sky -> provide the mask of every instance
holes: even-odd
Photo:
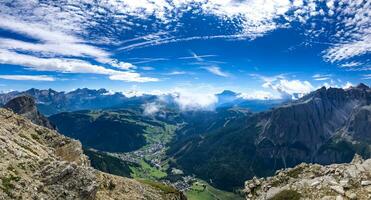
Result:
[[[62,0],[1,0],[0,8],[0,91],[25,90],[32,87],[43,89],[50,88],[61,91],[68,91],[78,88],[102,88],[134,94],[149,93],[166,93],[174,91],[181,91],[190,95],[198,95],[216,93],[226,89],[240,92],[244,97],[254,99],[269,99],[282,98],[286,95],[305,94],[320,87],[347,87],[361,83],[371,84],[371,0],[327,0],[189,0]]]

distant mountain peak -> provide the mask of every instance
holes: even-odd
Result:
[[[230,90],[225,90],[220,93],[216,95],[232,96],[236,96],[239,94],[235,92]]]
[[[366,84],[362,83],[361,83],[357,85],[356,88],[366,90],[370,89]]]

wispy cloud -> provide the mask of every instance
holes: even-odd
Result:
[[[53,77],[52,76],[42,75],[0,75],[0,79],[14,80],[25,81],[54,81],[57,79]]]
[[[198,55],[195,53],[191,51],[190,52],[191,56],[181,57],[177,58],[180,59],[193,59],[199,62],[203,62],[204,60],[204,58],[213,57],[217,56],[215,55]]]
[[[137,58],[132,60],[135,60],[131,63],[136,64],[141,64],[155,62],[162,61],[166,61],[170,59],[164,58]]]
[[[51,30],[46,26],[42,24],[32,23],[21,21],[15,19],[10,17],[2,16],[2,20],[0,22],[0,27],[14,32],[20,33],[32,38],[37,39],[41,41],[40,43],[30,42],[25,42],[20,40],[0,38],[0,48],[4,49],[40,53],[44,55],[59,56],[86,56],[94,58],[100,60],[109,60],[110,53],[90,45],[84,44],[85,41],[75,36],[58,31]]]
[[[171,71],[173,72],[165,73],[165,75],[172,75],[170,76],[175,75],[183,75],[188,73],[185,71]]]
[[[319,81],[323,81],[331,79],[332,75],[333,74],[316,74],[312,76],[314,79],[314,80]]]
[[[140,68],[146,71],[150,71],[156,69],[154,67],[146,66]]]
[[[366,80],[370,80],[371,78],[371,74],[366,74],[364,75],[363,75],[362,79]]]
[[[8,16],[2,16],[0,23],[1,28],[24,35],[30,38],[38,40],[40,42],[28,42],[12,39],[0,38],[0,64],[20,65],[30,70],[43,71],[51,71],[63,73],[86,73],[108,75],[111,80],[119,80],[133,82],[137,82],[158,81],[158,78],[142,77],[139,73],[135,72],[136,66],[127,62],[123,62],[110,58],[111,54],[104,50],[88,44],[85,40],[79,38],[71,34],[67,34],[63,32],[59,31],[50,30],[50,28],[42,24],[24,22]],[[103,65],[92,64],[84,59],[90,58]],[[102,66],[107,65],[118,70],[115,70]]]
[[[350,67],[354,67],[362,65],[362,64],[363,63],[359,62],[351,61],[353,62],[349,62],[342,64],[341,63],[341,67],[349,68]]]
[[[201,68],[206,70],[215,75],[223,77],[229,77],[230,75],[230,74],[221,70],[220,67],[216,66],[209,66],[205,67],[201,67]]]
[[[35,56],[27,55],[0,49],[0,64],[8,64],[25,66],[28,70],[43,71],[49,71],[65,73],[87,73],[94,74],[109,75],[110,80],[118,80],[136,82],[142,82],[159,81],[155,78],[143,77],[139,74],[134,72],[124,71],[120,71],[106,68],[98,65],[94,65],[82,60],[71,59],[51,58],[40,58]]]

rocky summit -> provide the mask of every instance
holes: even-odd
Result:
[[[331,200],[354,199],[360,199],[362,200],[371,199],[371,159],[363,160],[359,155],[355,155],[351,163],[341,164],[334,164],[326,166],[315,164],[309,164],[303,163],[293,168],[288,169],[284,169],[277,171],[275,176],[259,179],[255,177],[250,180],[245,182],[245,187],[244,191],[246,195],[246,200],[259,199],[285,200],[306,199]]]
[[[37,125],[24,117],[16,114],[9,110],[5,109],[0,109],[0,199],[75,199],[100,199],[104,200],[115,199],[126,199],[130,200],[141,199],[184,199],[183,194],[170,187],[159,183],[145,182],[141,182],[131,179],[115,176],[98,171],[92,168],[88,159],[83,153],[81,143],[77,141],[61,135],[54,130]]]

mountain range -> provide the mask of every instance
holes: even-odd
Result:
[[[117,108],[137,108],[149,104],[175,109],[181,109],[181,107],[175,98],[177,98],[179,94],[173,93],[159,95],[145,94],[129,97],[119,92],[112,93],[105,89],[97,89],[99,90],[84,88],[75,90],[68,92],[59,92],[51,89],[43,90],[33,88],[25,91],[14,91],[0,94],[0,105],[5,105],[10,100],[18,96],[30,96],[34,98],[40,112],[47,116],[63,112],[82,110]],[[222,107],[234,107],[236,106],[250,109],[251,111],[256,112],[268,109],[280,104],[283,100],[267,100],[246,99],[241,97],[241,94],[226,90],[214,96],[218,99],[213,107],[217,108]]]
[[[48,118],[62,134],[80,140],[87,153],[94,162],[94,167],[104,171],[110,171],[119,175],[131,177],[141,177],[141,173],[145,173],[145,177],[178,186],[178,181],[187,176],[195,177],[204,180],[211,186],[230,191],[235,191],[243,187],[245,181],[254,177],[265,177],[273,175],[278,170],[295,166],[303,162],[325,164],[350,162],[356,153],[365,158],[371,158],[371,89],[362,83],[357,86],[346,89],[338,88],[321,88],[308,94],[297,100],[280,103],[271,101],[259,102],[259,108],[254,105],[261,112],[252,112],[240,95],[231,91],[225,91],[217,95],[218,101],[215,110],[181,110],[168,101],[153,113],[147,114],[145,104],[158,102],[157,96],[127,97],[120,95],[120,99],[109,104],[98,104],[112,97],[102,90],[96,93],[84,92],[77,92],[69,96],[69,104],[55,103],[46,105],[69,105],[47,113],[52,114]],[[41,102],[54,102],[55,97],[46,98],[50,92],[36,92],[32,96],[41,108]],[[8,94],[0,96],[3,100],[12,95],[17,96],[21,94]],[[180,171],[182,175],[174,174],[174,171]],[[85,106],[84,110],[77,110]],[[97,107],[88,107],[95,104]]]

